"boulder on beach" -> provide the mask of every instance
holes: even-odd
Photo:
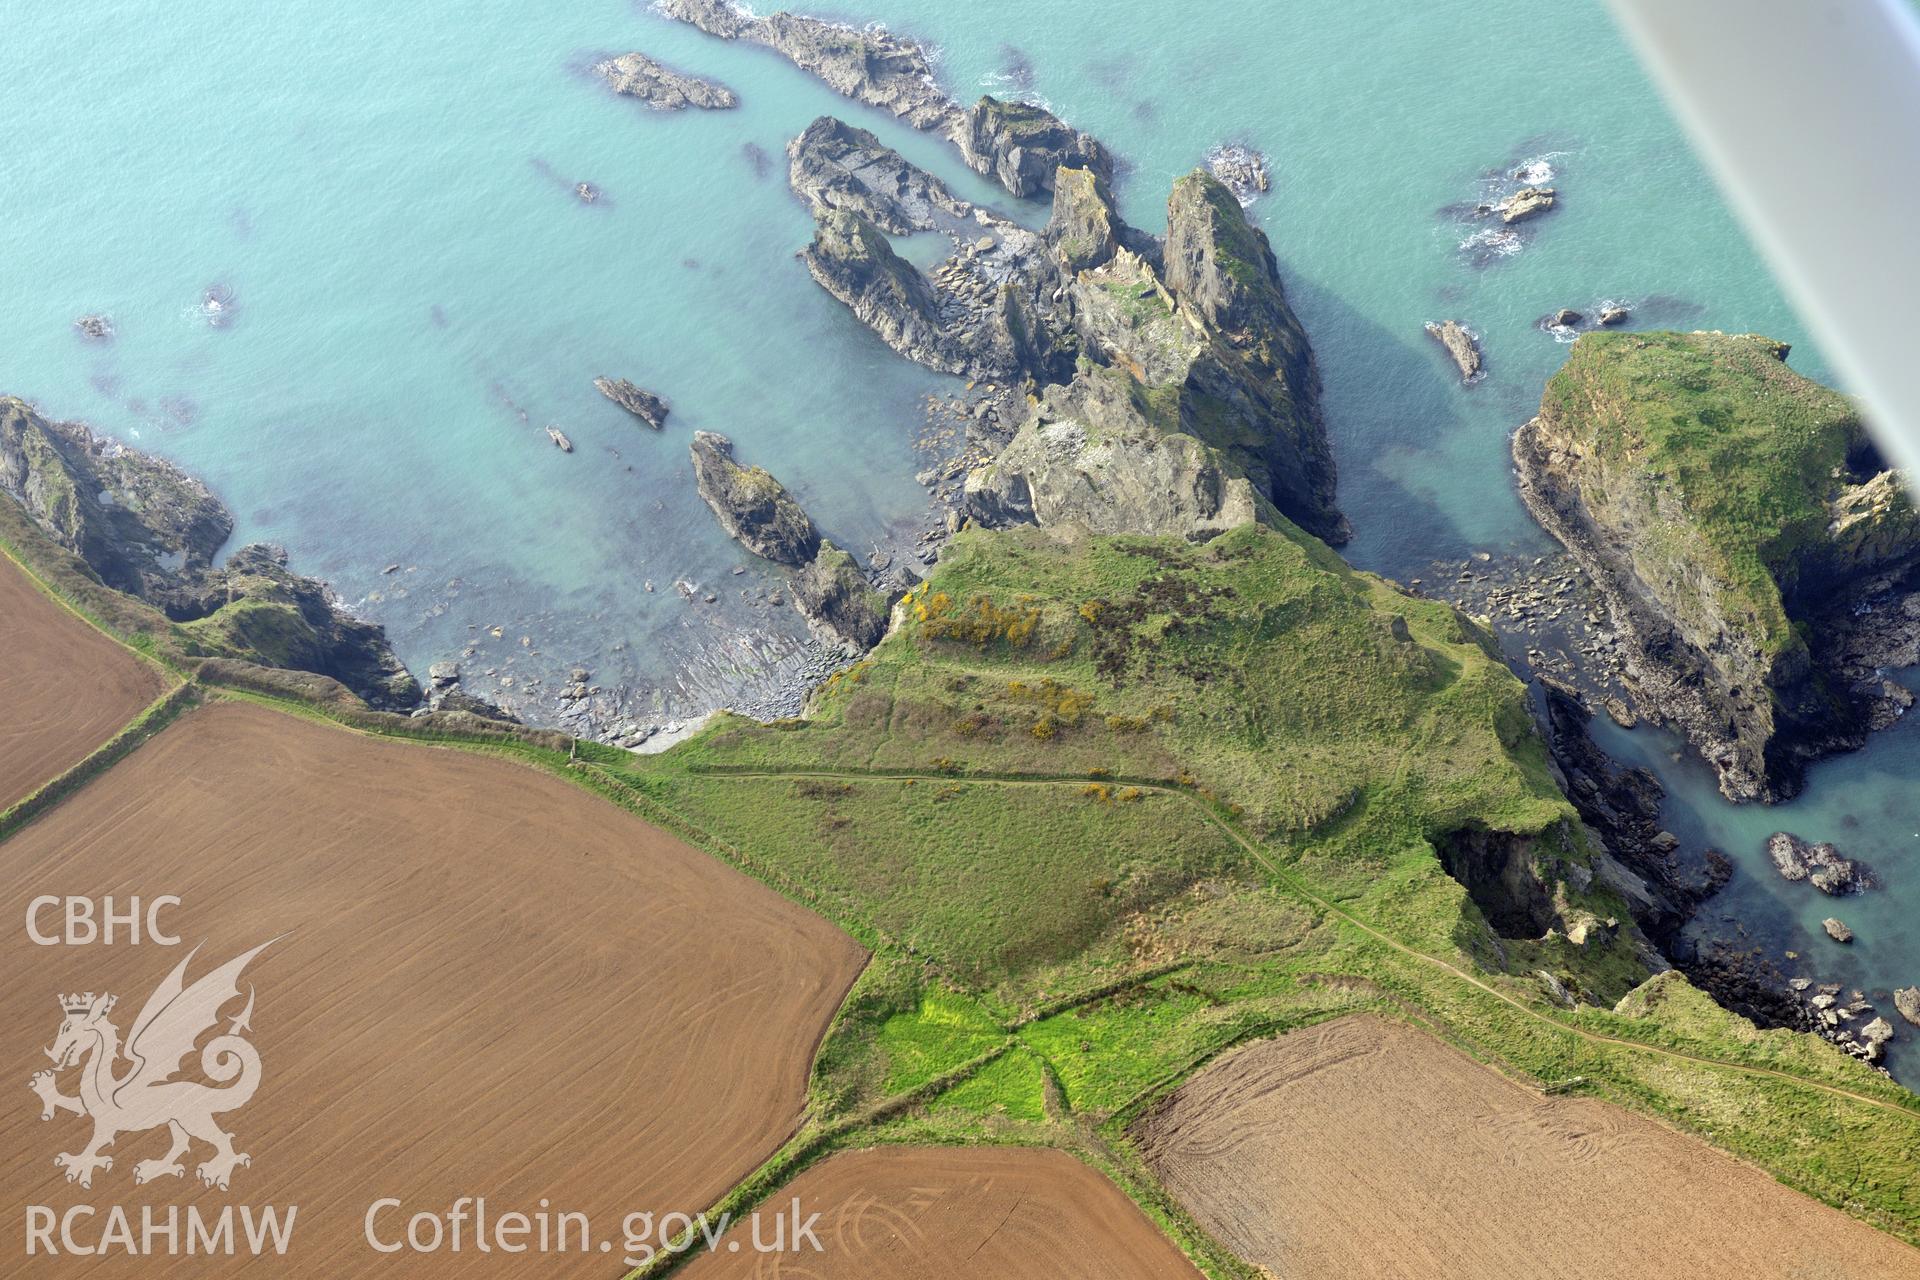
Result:
[[[1442,322],[1427,322],[1425,330],[1442,345],[1459,368],[1463,382],[1474,382],[1482,376],[1482,358],[1475,335],[1457,321],[1449,320]]]
[[[1876,1017],[1858,1031],[1858,1041],[1863,1047],[1865,1059],[1870,1062],[1878,1062],[1884,1054],[1884,1046],[1894,1038],[1894,1029],[1885,1017]]]
[[[661,430],[670,411],[669,403],[658,395],[639,387],[627,379],[596,377],[593,385],[611,401],[655,430]]]
[[[1853,931],[1843,922],[1836,918],[1828,917],[1822,921],[1822,927],[1830,938],[1839,943],[1851,943],[1854,938]]]
[[[592,70],[607,80],[617,94],[638,98],[656,110],[711,109],[728,109],[738,105],[738,97],[725,86],[672,70],[637,50],[596,64]]]

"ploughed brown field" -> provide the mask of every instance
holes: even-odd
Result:
[[[0,554],[0,810],[7,807],[72,766],[108,740],[164,690],[160,673],[42,593],[13,561]]]
[[[501,759],[371,738],[239,702],[197,709],[0,848],[0,897],[4,1058],[15,1094],[0,1111],[0,1204],[8,1205],[0,1254],[23,1257],[23,1206],[127,1205],[138,1232],[141,1206],[298,1205],[291,1249],[281,1258],[33,1258],[30,1273],[43,1276],[382,1275],[620,1275],[624,1214],[702,1209],[772,1152],[797,1124],[814,1047],[865,957],[846,935],[743,875],[566,781]],[[58,992],[112,990],[121,1000],[112,1018],[124,1036],[148,994],[197,943],[189,980],[279,934],[240,979],[257,993],[251,1036],[264,1065],[257,1096],[219,1121],[252,1158],[224,1194],[193,1181],[204,1146],[187,1156],[186,1176],[133,1185],[134,1163],[165,1154],[165,1130],[123,1134],[90,1191],[65,1183],[53,1156],[81,1149],[89,1125],[69,1113],[44,1123],[27,1086],[60,1022]],[[368,1207],[384,1196],[403,1201],[375,1221],[383,1243],[402,1239],[411,1212],[445,1210],[459,1196],[485,1196],[489,1213],[577,1210],[589,1215],[594,1253],[512,1259],[475,1253],[470,1228],[461,1253],[380,1255],[362,1237]],[[180,896],[160,921],[183,945],[32,946],[20,925],[36,894]]]
[[[887,1147],[836,1155],[809,1169],[760,1207],[759,1243],[776,1243],[775,1218],[784,1214],[789,1236],[782,1251],[756,1252],[752,1226],[743,1222],[685,1270],[688,1280],[1007,1280],[1198,1280],[1199,1273],[1124,1194],[1098,1172],[1060,1151],[998,1147],[936,1148]],[[793,1248],[794,1201],[800,1222],[819,1212],[813,1231],[823,1249]]]
[[[1421,1031],[1372,1015],[1353,1015],[1249,1046],[1206,1069],[1137,1123],[1133,1133],[1149,1164],[1200,1223],[1243,1258],[1285,1277],[1557,1277],[1630,1276],[1654,1280],[1738,1277],[1742,1280],[1909,1280],[1920,1275],[1920,1253],[1693,1139],[1603,1101],[1540,1096]]]

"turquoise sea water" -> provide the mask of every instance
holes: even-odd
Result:
[[[714,41],[625,0],[447,5],[193,3],[16,6],[0,107],[17,126],[0,145],[7,204],[0,388],[171,457],[207,480],[237,512],[240,540],[273,539],[388,630],[414,669],[475,644],[474,685],[514,676],[507,698],[532,719],[557,719],[554,672],[585,664],[643,720],[763,692],[794,664],[803,630],[790,610],[750,604],[776,582],[725,539],[693,492],[684,444],[693,428],[720,430],[791,485],[831,536],[860,551],[925,524],[913,439],[924,397],[953,385],[894,357],[815,286],[795,259],[810,223],[785,188],[783,145],[819,113],[838,113],[874,131],[970,197],[1036,223],[1043,216],[974,180],[942,145],[835,96],[767,51]],[[935,44],[951,91],[1032,93],[1123,157],[1119,194],[1129,220],[1157,230],[1169,184],[1220,141],[1248,141],[1271,157],[1276,189],[1254,206],[1320,356],[1355,564],[1409,577],[1440,557],[1547,546],[1512,496],[1506,441],[1565,352],[1535,321],[1558,307],[1628,299],[1646,324],[1763,331],[1796,344],[1795,366],[1820,378],[1827,370],[1597,5],[1488,0],[1065,5],[1007,1],[841,0],[817,12],[887,24]],[[1920,938],[1903,926],[1920,888],[1892,854],[1920,823],[1900,809],[1914,762],[1905,730],[1819,773],[1803,807],[1859,818],[1849,831],[1810,829],[1885,865],[1890,888],[1856,913],[1863,943],[1822,971],[1874,990],[1920,980]],[[1468,253],[1448,206],[1476,199],[1486,177],[1531,160],[1550,165],[1563,203],[1506,256]],[[737,112],[657,114],[609,94],[583,70],[597,56],[637,48],[738,90]],[[1746,870],[1736,894],[1773,899],[1756,841],[1786,816],[1735,812],[1675,770],[1675,830],[1720,839]],[[1490,376],[1463,389],[1421,323],[1456,317],[1482,334]],[[596,374],[627,376],[674,401],[668,430],[656,437],[597,396]],[[90,345],[71,326],[83,312],[109,313],[117,338]],[[216,329],[198,307],[210,286],[231,290],[229,323]],[[1808,922],[1798,907],[1768,926],[1790,939]],[[679,578],[720,599],[690,606],[671,586]],[[551,421],[576,444],[563,456],[541,430]],[[606,193],[590,207],[571,195],[580,180]]]

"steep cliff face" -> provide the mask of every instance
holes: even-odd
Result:
[[[897,352],[934,369],[957,374],[967,372],[965,359],[944,331],[935,293],[923,275],[897,254],[881,229],[857,212],[840,208],[818,217],[813,241],[804,252],[804,261],[814,279]]]
[[[1251,223],[1228,188],[1198,169],[1177,182],[1170,199],[1163,272],[1168,290],[1205,321],[1215,338],[1188,376],[1181,417],[1189,432],[1224,449],[1282,511],[1311,532],[1336,545],[1345,541],[1351,530],[1335,504],[1336,470],[1320,407],[1321,381],[1306,333],[1288,304],[1266,235]]]
[[[1795,793],[1807,760],[1859,744],[1870,725],[1892,716],[1873,668],[1877,646],[1902,643],[1898,626],[1867,632],[1866,617],[1899,617],[1920,553],[1920,525],[1898,478],[1884,470],[1850,401],[1785,367],[1785,345],[1751,335],[1593,333],[1582,337],[1544,395],[1539,415],[1516,434],[1514,448],[1523,497],[1542,523],[1567,545],[1595,580],[1629,646],[1628,685],[1646,716],[1681,729],[1717,770],[1729,798],[1775,800]]]
[[[0,398],[0,488],[18,502],[41,530],[78,557],[106,584],[157,606],[178,625],[182,650],[190,657],[227,658],[330,676],[376,707],[410,707],[421,698],[418,685],[393,653],[381,627],[350,616],[324,584],[290,571],[285,550],[264,545],[242,547],[217,568],[212,559],[234,529],[231,515],[204,485],[170,464],[91,433],[83,424],[50,422],[18,398]]]
[[[48,421],[19,398],[0,398],[0,489],[11,495],[65,549],[81,557],[110,586],[139,596],[167,586],[178,572],[205,568],[234,529],[231,515],[203,484],[166,462],[138,452],[110,439],[96,438],[83,424]]]

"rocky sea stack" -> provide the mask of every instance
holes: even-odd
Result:
[[[1868,731],[1897,718],[1913,697],[1877,673],[1920,658],[1920,524],[1900,477],[1882,463],[1850,400],[1788,369],[1785,345],[1753,335],[1591,332],[1578,339],[1563,370],[1549,382],[1538,415],[1515,434],[1514,451],[1524,501],[1591,575],[1625,644],[1624,681],[1643,716],[1680,729],[1718,772],[1722,791],[1733,800],[1780,800],[1797,792],[1808,760],[1859,745]]]
[[[754,555],[797,571],[792,580],[796,606],[811,620],[855,648],[868,649],[884,635],[893,598],[873,585],[851,555],[823,538],[807,513],[779,481],[762,468],[744,466],[735,460],[731,440],[714,432],[696,431],[690,449],[698,491],[728,534]]]
[[[796,567],[811,561],[819,550],[820,536],[811,519],[780,482],[763,468],[742,466],[734,459],[732,441],[717,433],[697,431],[689,447],[699,493],[729,535],[754,554],[779,564]]]

